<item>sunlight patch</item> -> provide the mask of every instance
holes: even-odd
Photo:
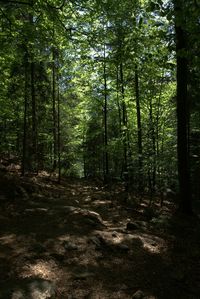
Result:
[[[36,262],[38,263],[32,264],[28,264],[25,266],[24,267],[21,275],[20,276],[24,278],[27,277],[32,277],[32,276],[40,278],[47,279],[55,280],[58,276],[57,277],[58,270],[55,262],[51,261],[50,262],[40,261]]]
[[[122,235],[118,235],[114,236],[112,240],[113,244],[121,244],[124,240],[124,236]]]
[[[164,247],[164,240],[154,236],[152,237],[148,235],[145,234],[139,237],[143,244],[144,249],[146,249],[150,252],[152,253],[159,254]]]

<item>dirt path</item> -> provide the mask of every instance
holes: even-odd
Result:
[[[145,201],[135,208],[125,205],[122,199],[124,195],[119,186],[112,189],[106,189],[99,185],[89,182],[78,180],[65,181],[59,186],[46,180],[37,179],[23,183],[16,199],[11,201],[0,209],[0,299],[43,299],[47,298],[64,299],[71,299],[88,298],[92,299],[121,298],[194,299],[200,299],[200,266],[199,253],[200,243],[198,236],[200,226],[197,220],[178,219],[170,216],[170,212],[166,209],[152,218],[144,210]],[[5,198],[3,192],[0,197]]]

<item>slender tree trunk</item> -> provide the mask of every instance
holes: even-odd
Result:
[[[174,0],[175,8],[175,28],[176,34],[177,74],[177,145],[178,167],[179,189],[179,194],[180,198],[179,205],[181,211],[187,214],[192,213],[191,194],[190,169],[189,164],[189,142],[188,138],[189,132],[189,121],[188,117],[189,113],[188,108],[188,94],[187,90],[188,80],[188,62],[186,54],[187,48],[186,37],[186,33],[184,27],[184,2],[180,0]]]
[[[162,90],[164,79],[164,75],[162,75],[162,77],[160,85],[159,95],[157,104],[156,119],[155,130],[156,128],[156,154],[159,155],[159,123],[160,119],[161,105]]]
[[[30,81],[31,87],[31,96],[32,116],[32,161],[32,169],[38,171],[38,162],[37,143],[37,113],[36,108],[37,110],[36,104],[35,85],[35,66],[33,49],[30,50],[32,50],[31,57],[30,71],[31,75],[31,83]],[[34,20],[34,17],[32,13],[30,14],[29,15],[30,25],[31,25],[33,32],[35,28]],[[35,0],[30,0],[30,4],[32,7],[33,9]]]
[[[164,79],[164,74],[162,74],[162,76],[160,84],[159,96],[157,102],[156,118],[155,123],[155,130],[156,148],[156,155],[157,161],[156,165],[157,169],[157,187],[159,183],[159,189],[161,189],[164,182],[162,181],[161,174],[161,170],[160,163],[158,163],[158,161],[160,162],[160,154],[162,154],[161,150],[160,149],[160,144],[162,144],[162,137],[160,137],[161,124],[160,123],[161,107],[162,91]]]
[[[61,179],[61,144],[60,135],[61,137],[60,128],[60,95],[59,84],[58,87],[58,91],[57,108],[58,122],[57,126],[58,130],[58,183],[60,183]]]
[[[120,76],[121,86],[122,104],[122,114],[123,132],[123,138],[124,156],[124,164],[123,171],[126,176],[127,172],[127,117],[126,106],[125,99],[124,82],[123,69],[123,65],[124,64],[120,63]]]
[[[105,50],[106,52],[105,46],[104,44],[104,63],[103,68],[104,74],[104,157],[105,161],[104,174],[104,181],[107,182],[109,173],[108,158],[108,141],[107,124],[107,82],[106,67],[106,63],[105,58],[106,60],[106,55]]]
[[[121,112],[121,107],[119,97],[119,73],[118,64],[117,66],[117,76],[116,81],[117,97],[117,105],[118,109],[119,125],[119,131],[121,135],[122,127]]]
[[[149,112],[150,130],[150,136],[152,144],[151,153],[151,158],[149,174],[149,183],[150,181],[149,188],[152,196],[155,190],[156,182],[156,141],[154,124],[153,115],[153,110],[152,99],[150,98],[149,108]]]
[[[87,169],[86,164],[87,166],[86,159],[86,150],[87,152],[86,145],[86,139],[85,132],[83,132],[83,139],[82,143],[83,149],[83,164],[84,178],[88,177],[87,176]]]
[[[37,119],[36,104],[35,87],[35,64],[32,60],[31,65],[31,93],[32,111],[32,144],[33,162],[32,160],[34,167],[33,165],[34,170],[37,170]]]
[[[28,96],[28,62],[27,53],[25,54],[24,65],[24,80],[25,84],[24,87],[24,110],[23,133],[23,149],[21,167],[21,175],[23,176],[25,175],[26,165],[27,147],[27,114]]]
[[[57,132],[56,107],[56,71],[55,62],[56,56],[55,49],[54,47],[52,51],[53,57],[52,74],[52,107],[53,125],[53,170],[55,170],[57,165]]]
[[[140,101],[139,85],[138,70],[137,65],[135,68],[135,87],[136,103],[137,121],[137,133],[138,139],[137,137],[138,149],[138,156],[139,174],[139,186],[138,186],[140,191],[142,190],[143,180],[142,181],[143,165],[143,155],[142,136],[142,131],[141,120]]]

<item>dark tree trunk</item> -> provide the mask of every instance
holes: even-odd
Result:
[[[104,106],[104,158],[105,162],[104,171],[104,181],[107,182],[109,173],[108,158],[108,140],[107,123],[107,83],[106,68],[105,53],[105,44],[104,46],[104,67],[103,65],[104,71]]]
[[[32,152],[33,156],[32,160],[33,164],[33,169],[36,170],[37,170],[37,123],[36,114],[37,116],[36,109],[36,104],[35,87],[35,64],[32,60],[31,65],[31,93],[32,111]]]
[[[191,196],[190,169],[189,166],[189,142],[188,138],[189,132],[189,111],[187,86],[188,84],[188,62],[186,54],[187,49],[186,38],[186,33],[184,27],[184,1],[175,1],[175,23],[176,37],[177,71],[177,149],[178,167],[179,189],[179,207],[181,211],[187,214],[192,213]]]
[[[27,114],[28,96],[28,60],[27,53],[25,54],[24,65],[24,83],[25,81],[24,90],[24,104],[23,129],[23,150],[22,154],[21,171],[21,175],[23,176],[25,175],[26,165],[27,147]]]
[[[31,160],[32,168],[34,171],[38,171],[38,162],[37,143],[37,113],[36,108],[37,110],[36,103],[35,84],[35,66],[33,49],[31,49],[31,62],[30,66],[31,80],[30,85],[31,83],[31,99],[32,113],[31,111],[32,117],[32,161]],[[29,16],[30,24],[34,33],[34,29],[35,31],[34,17],[32,13],[30,13]],[[32,7],[33,9],[35,0],[30,0],[30,4]],[[31,41],[34,42],[34,39]]]
[[[58,87],[58,92],[57,107],[58,123],[57,125],[58,129],[58,183],[60,183],[61,179],[61,145],[60,134],[61,136],[60,129],[60,97],[59,84]]]
[[[52,74],[52,107],[53,125],[53,170],[55,170],[57,165],[57,129],[56,112],[56,73],[55,60],[56,58],[55,49],[54,47],[52,51],[53,55],[53,59]]]

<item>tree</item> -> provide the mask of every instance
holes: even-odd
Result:
[[[108,0],[88,1],[12,1],[0,1],[1,9],[0,61],[1,65],[0,83],[1,91],[0,95],[1,115],[0,121],[1,141],[0,150],[2,154],[17,155],[21,160],[23,176],[29,171],[46,169],[58,171],[58,181],[62,173],[66,175],[99,177],[106,182],[108,177],[120,179],[135,192],[148,191],[153,196],[168,187],[176,189],[178,184],[176,146],[178,135],[178,163],[180,187],[181,210],[190,211],[190,186],[186,187],[189,181],[189,157],[191,161],[192,181],[199,169],[197,140],[200,130],[198,97],[199,87],[199,44],[197,40],[198,24],[198,13],[192,9],[193,0],[183,5],[182,1],[121,1]],[[176,136],[175,90],[177,81],[177,111],[178,127]],[[177,79],[175,73],[175,34],[177,57]],[[187,42],[193,43],[194,47],[189,51]],[[191,105],[190,114],[187,106],[189,98]],[[189,142],[192,141],[190,158],[189,156]],[[196,189],[197,181],[191,186]],[[176,34],[174,28],[174,20],[176,24]]]
[[[189,115],[188,90],[187,92],[188,84],[188,66],[187,49],[187,45],[185,17],[185,7],[184,2],[180,0],[174,1],[175,23],[176,38],[177,80],[177,142],[178,164],[179,186],[179,191],[180,201],[179,205],[181,210],[185,213],[191,213],[192,209],[191,200],[191,190],[190,177],[189,156]]]

